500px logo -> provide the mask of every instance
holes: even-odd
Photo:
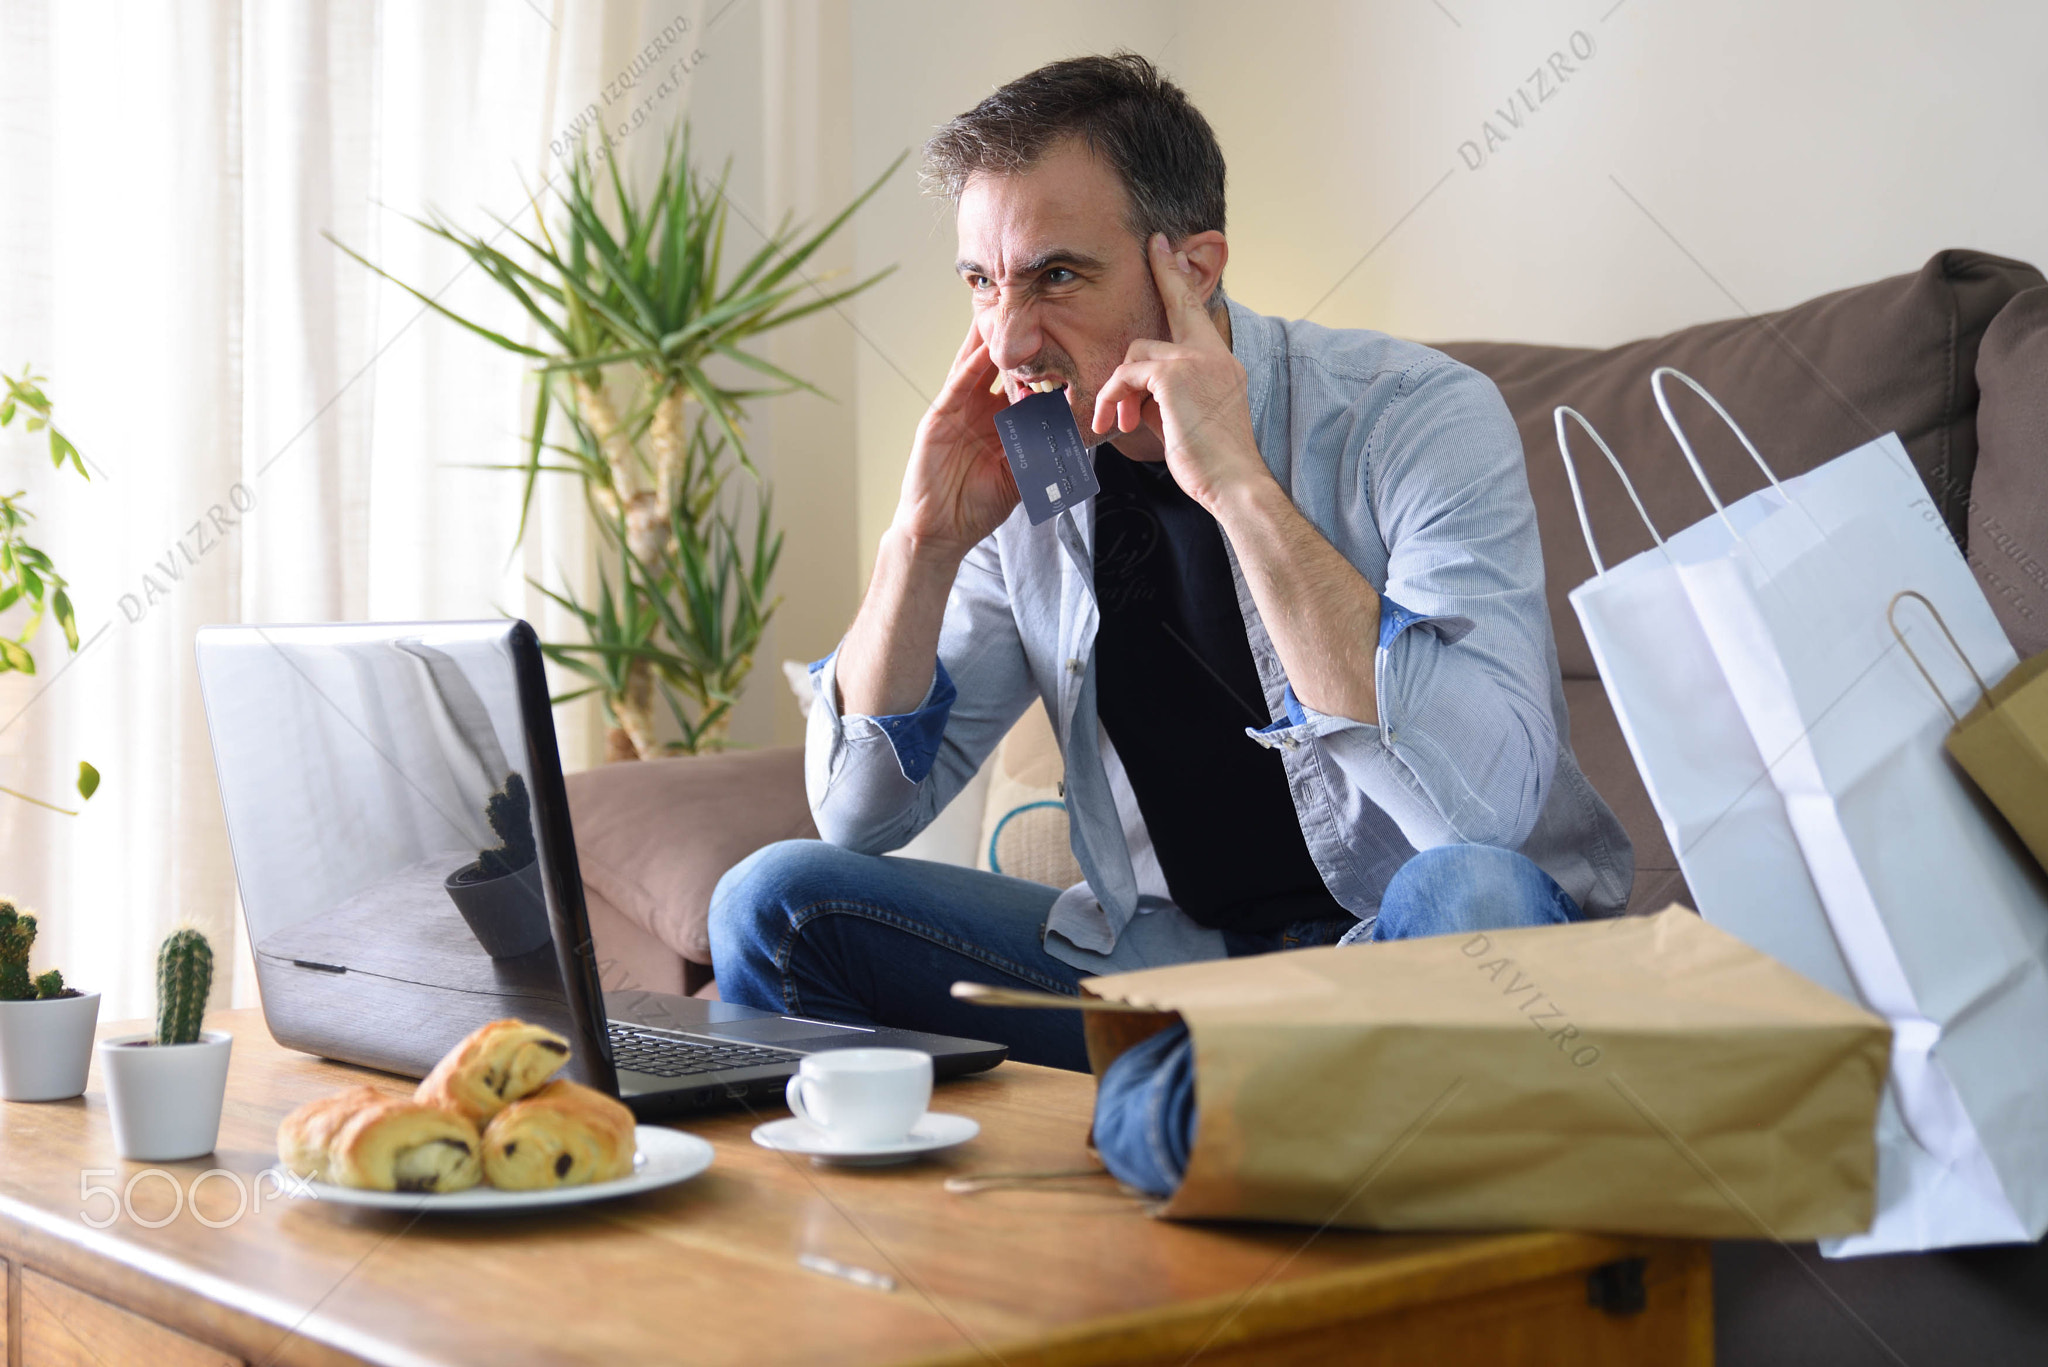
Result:
[[[210,1228],[227,1228],[249,1213],[260,1213],[265,1199],[317,1197],[306,1178],[280,1168],[265,1168],[249,1179],[227,1169],[212,1168],[192,1176],[189,1190],[179,1183],[180,1174],[154,1167],[135,1170],[120,1187],[93,1180],[118,1176],[117,1169],[81,1169],[80,1220],[95,1229],[104,1229],[123,1218],[148,1228],[159,1228],[172,1222],[189,1206],[193,1219]],[[200,1190],[212,1178],[228,1184],[236,1194],[235,1210],[225,1218],[214,1218],[200,1211]],[[160,1179],[170,1194],[170,1211],[158,1217],[145,1217],[135,1210],[136,1189],[150,1178]]]

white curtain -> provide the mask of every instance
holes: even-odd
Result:
[[[549,638],[573,633],[525,579],[583,575],[589,552],[580,498],[566,479],[543,480],[525,547],[514,556],[519,477],[456,466],[521,460],[533,393],[520,361],[422,309],[325,241],[322,229],[458,310],[516,338],[530,335],[522,314],[456,252],[405,220],[434,206],[466,229],[532,214],[525,197],[561,166],[550,145],[665,27],[672,41],[702,26],[698,7],[601,0],[402,0],[276,4],[255,0],[143,0],[112,7],[43,0],[0,0],[0,368],[36,361],[65,428],[94,469],[90,483],[50,469],[38,437],[0,434],[0,483],[29,491],[36,540],[70,580],[87,649],[72,659],[53,628],[37,638],[38,676],[0,675],[0,783],[70,807],[78,759],[98,766],[104,786],[74,817],[0,798],[0,889],[41,913],[35,962],[103,995],[103,1021],[151,1010],[154,946],[174,923],[198,924],[217,947],[216,1005],[255,1003],[191,649],[194,629],[208,622],[523,616]],[[568,768],[594,758],[594,710],[581,706],[556,718]],[[661,100],[657,126],[684,112],[688,84]]]

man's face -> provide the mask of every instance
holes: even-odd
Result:
[[[1085,435],[1090,431],[1095,397],[1137,338],[1167,339],[1168,328],[1143,243],[1126,227],[1127,193],[1114,172],[1088,152],[1082,141],[1071,139],[1052,147],[1030,171],[1011,176],[975,175],[962,190],[957,212],[960,275],[972,291],[981,331],[1012,403],[1022,398],[1035,380],[1065,383],[1070,406]]]

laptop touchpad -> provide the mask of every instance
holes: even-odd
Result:
[[[786,1017],[768,1017],[746,1020],[717,1022],[701,1032],[721,1037],[770,1042],[828,1036],[873,1034],[870,1028]]]

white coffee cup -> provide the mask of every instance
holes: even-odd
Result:
[[[786,1103],[794,1115],[839,1143],[866,1146],[884,1145],[904,1139],[928,1108],[933,1082],[932,1055],[918,1050],[887,1048],[850,1048],[829,1050],[807,1055],[786,1086]]]

